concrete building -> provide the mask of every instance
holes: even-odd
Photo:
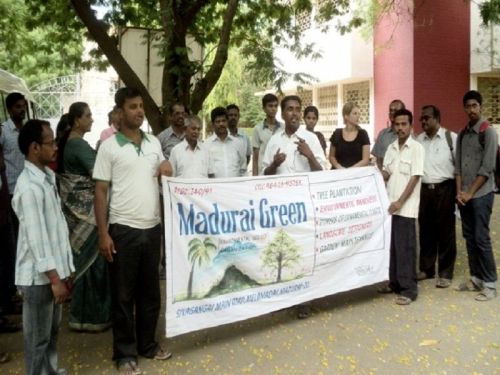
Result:
[[[284,89],[285,94],[297,93],[302,97],[305,105],[314,104],[319,108],[320,118],[317,128],[329,137],[337,126],[343,126],[341,108],[346,101],[354,101],[359,105],[361,112],[361,126],[366,129],[373,139],[388,123],[387,108],[391,99],[400,98],[418,116],[421,107],[426,104],[436,104],[442,111],[442,124],[457,131],[465,125],[466,119],[462,109],[461,98],[467,89],[478,89],[483,93],[485,112],[491,123],[500,129],[500,26],[482,27],[477,3],[460,0],[404,0],[396,3],[398,7],[382,18],[368,38],[361,38],[359,30],[343,36],[335,30],[333,22],[328,33],[322,33],[319,25],[314,23],[315,10],[299,15],[296,22],[302,27],[304,41],[315,42],[323,57],[316,61],[296,59],[285,49],[277,49],[276,56],[281,61],[285,61],[287,70],[311,74],[319,80],[315,83],[302,87],[290,81]],[[415,132],[421,132],[420,124],[416,121]]]

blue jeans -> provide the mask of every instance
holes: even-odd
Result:
[[[466,244],[468,256],[469,268],[472,281],[480,287],[484,287],[496,289],[497,274],[495,261],[491,243],[489,226],[492,210],[494,198],[493,192],[481,197],[472,199],[464,206],[459,206],[462,222],[462,229]]]
[[[18,286],[23,298],[23,318],[24,352],[25,366],[27,375],[48,375],[65,374],[65,370],[58,370],[57,365],[57,357],[56,346],[57,336],[62,314],[62,305],[55,305],[52,290],[50,284],[45,285]]]

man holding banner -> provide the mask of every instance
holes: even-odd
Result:
[[[325,156],[320,144],[315,134],[307,131],[306,129],[300,128],[301,114],[301,99],[297,96],[291,95],[283,98],[281,102],[282,117],[285,122],[285,128],[279,131],[271,137],[265,151],[263,162],[264,175],[287,174],[302,172],[319,171],[323,170],[326,164]]]
[[[394,115],[394,129],[397,135],[398,139],[390,145],[385,156],[382,174],[387,183],[387,189],[390,203],[389,212],[392,216],[389,275],[389,284],[379,289],[380,293],[390,293],[394,292],[399,294],[395,302],[399,305],[408,305],[417,298],[418,290],[416,276],[416,221],[418,217],[421,185],[421,176],[423,176],[424,158],[425,152],[423,146],[411,137],[413,116],[411,112],[405,109],[400,109]]]
[[[282,117],[285,123],[285,128],[272,136],[267,145],[263,160],[264,175],[288,174],[302,172],[319,171],[323,170],[326,164],[325,156],[318,139],[315,134],[300,127],[301,111],[301,100],[299,96],[291,95],[283,98],[281,102]],[[311,313],[310,305],[306,304],[298,305],[297,317],[301,319],[309,317]]]

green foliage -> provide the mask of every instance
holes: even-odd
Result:
[[[281,281],[282,270],[296,264],[300,258],[300,249],[293,239],[284,229],[280,229],[270,243],[265,248],[261,256],[263,266],[277,272],[277,282]]]
[[[484,24],[487,25],[492,25],[496,24],[496,25],[500,24],[500,0],[489,0],[479,4],[480,13]]]
[[[189,261],[193,264],[198,263],[198,267],[206,263],[210,260],[213,253],[217,248],[213,242],[211,238],[207,237],[202,242],[200,239],[196,238],[190,241],[188,244],[189,247],[188,256]]]
[[[198,238],[192,239],[188,244],[189,248],[188,253],[188,259],[192,264],[192,265],[188,281],[188,285],[187,296],[188,299],[192,298],[192,293],[194,270],[197,262],[199,268],[204,264],[209,262],[211,258],[213,253],[217,248],[210,237],[206,237],[203,241]]]
[[[255,92],[259,91],[259,87],[254,82],[254,81],[245,70],[246,59],[236,47],[229,50],[229,56],[225,68],[213,90],[204,102],[204,112],[208,113],[214,108],[218,106],[226,106],[233,103],[240,107],[240,127],[252,127],[257,123],[262,121],[263,115],[260,98],[255,96]]]
[[[32,13],[32,8],[21,1],[0,0],[0,59],[0,67],[23,78],[30,86],[48,79],[64,75],[74,74],[81,64],[83,51],[83,33],[66,33],[63,25],[69,23],[62,20],[61,24],[48,23],[44,20],[39,18]],[[45,4],[38,2],[37,6],[41,9],[45,9]]]

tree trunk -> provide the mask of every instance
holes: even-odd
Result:
[[[201,110],[204,101],[210,93],[219,79],[228,57],[228,53],[231,30],[233,23],[234,17],[238,8],[239,0],[229,0],[227,6],[223,21],[223,25],[221,30],[218,44],[214,60],[211,66],[206,73],[196,84],[191,95],[191,111],[196,114]]]
[[[121,80],[128,86],[136,87],[141,93],[144,104],[145,114],[155,134],[162,130],[161,121],[161,114],[159,109],[147,89],[133,70],[121,54],[112,38],[107,33],[101,22],[95,16],[93,11],[90,6],[89,2],[85,0],[71,0],[71,3],[77,14],[87,29],[91,36],[105,55],[118,74]]]
[[[193,262],[189,277],[188,282],[188,288],[187,295],[187,299],[191,299],[192,295],[192,290],[193,278],[194,272],[195,262]]]
[[[277,281],[276,281],[277,283],[281,282],[282,264],[282,260],[283,256],[281,252],[280,252],[277,258],[278,265],[277,270],[278,268]]]

